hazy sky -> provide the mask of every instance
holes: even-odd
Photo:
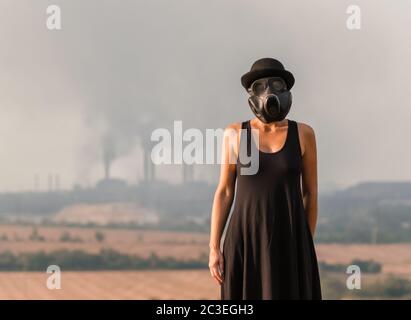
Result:
[[[240,76],[249,70],[252,62],[263,57],[277,57],[295,76],[296,82],[293,90],[293,104],[288,118],[310,124],[316,131],[320,188],[336,185],[345,186],[366,180],[410,180],[411,173],[407,166],[411,161],[411,152],[408,147],[410,107],[408,97],[411,80],[411,39],[410,34],[411,4],[408,0],[387,1],[268,1],[220,0],[106,1],[98,0],[64,1],[0,0],[0,161],[0,191],[33,189],[34,177],[37,173],[40,189],[46,188],[48,174],[59,174],[62,188],[71,188],[73,183],[92,184],[103,176],[101,148],[104,137],[110,137],[115,144],[117,155],[112,167],[112,175],[135,183],[142,176],[141,155],[138,137],[146,136],[153,128],[164,126],[171,127],[174,120],[183,120],[183,127],[218,128],[253,117],[247,102],[247,95],[240,83]],[[46,7],[51,4],[60,5],[62,12],[62,30],[52,32],[46,28]],[[355,3],[361,7],[362,30],[346,29],[347,7]],[[168,179],[180,178],[175,169],[157,172]]]

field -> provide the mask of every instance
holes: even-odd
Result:
[[[46,280],[49,275],[45,272],[0,272],[0,299],[219,299],[219,287],[215,280],[211,278],[209,270],[198,270],[125,271],[71,272],[62,270],[62,290],[50,290],[46,288]],[[202,253],[208,255],[208,234],[177,232],[147,231],[122,229],[58,227],[38,227],[15,225],[0,225],[0,252],[9,250],[15,253],[40,250],[49,251],[63,248],[84,250],[90,252],[97,252],[102,248],[111,248],[125,253],[146,256],[153,252],[160,256],[170,256],[181,259],[198,258]],[[383,267],[381,277],[391,273],[411,280],[411,244],[400,244],[361,245],[357,244],[316,244],[318,260],[335,264],[348,264],[354,259],[366,260],[371,259],[381,263]],[[63,234],[69,234],[71,240],[61,241]],[[96,238],[96,231],[104,235],[102,239]],[[371,278],[376,276],[366,276]]]
[[[115,299],[219,299],[219,285],[209,277],[209,271],[183,270],[181,271],[117,271],[109,272],[105,271],[99,272],[63,272],[61,279],[61,289],[49,290],[46,285],[48,274],[37,272],[6,272],[0,273],[0,299]]]
[[[348,264],[354,259],[369,260],[371,259],[382,264],[383,268],[382,272],[385,274],[391,273],[411,280],[411,243],[379,244],[375,245],[361,244],[320,244],[316,245],[318,260],[330,263],[335,263]]]
[[[0,225],[0,238],[5,236],[7,240],[0,240],[0,251],[10,250],[15,253],[40,250],[51,251],[58,249],[80,249],[89,252],[97,252],[102,248],[111,248],[129,254],[137,254],[146,257],[152,252],[164,257],[169,256],[181,259],[196,258],[202,253],[208,252],[208,235],[196,233],[128,230],[124,229],[84,228],[60,227],[36,227],[38,236],[44,237],[44,241],[30,239],[30,236],[33,232],[34,228],[30,226],[14,226]],[[61,241],[60,238],[64,233],[68,233],[73,238],[79,239],[81,241]],[[97,231],[104,235],[104,240],[98,241],[95,236]]]

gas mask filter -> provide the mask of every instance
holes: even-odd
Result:
[[[258,79],[253,82],[248,90],[250,96],[247,100],[252,111],[258,119],[265,123],[269,123],[275,121],[280,121],[284,119],[289,112],[292,102],[292,95],[283,79],[279,77],[267,77]]]

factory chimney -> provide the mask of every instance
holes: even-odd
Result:
[[[112,140],[109,136],[106,136],[103,143],[103,153],[104,171],[105,179],[110,179],[110,168],[115,155],[114,150],[114,144]]]

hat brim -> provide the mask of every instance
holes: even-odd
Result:
[[[283,78],[287,85],[287,89],[290,90],[293,86],[295,81],[294,77],[292,73],[286,70],[277,69],[273,69],[267,68],[268,69],[250,71],[245,74],[241,77],[241,82],[244,88],[248,89],[254,81],[260,78],[271,76],[277,76]]]

